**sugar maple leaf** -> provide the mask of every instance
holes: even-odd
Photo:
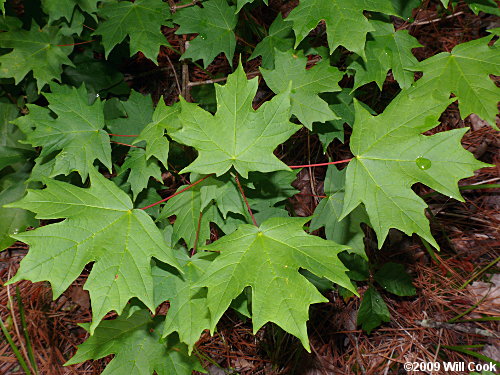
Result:
[[[103,104],[99,99],[91,105],[88,104],[88,95],[84,86],[77,88],[61,85],[51,85],[52,93],[43,93],[49,102],[48,106],[58,117],[53,118],[47,108],[31,104],[26,105],[31,112],[26,116],[21,117],[13,121],[27,136],[25,141],[35,147],[43,147],[40,155],[41,159],[50,156],[50,160],[44,164],[48,167],[45,172],[51,177],[60,174],[68,174],[73,171],[77,171],[84,181],[95,160],[100,160],[111,172],[111,149],[108,133],[103,130],[104,125]],[[59,151],[54,158],[50,154]],[[39,160],[38,165],[44,162]]]
[[[268,69],[274,69],[275,50],[286,51],[292,48],[294,44],[292,34],[291,36],[292,26],[291,22],[285,22],[280,13],[278,15],[269,28],[268,35],[258,43],[249,59],[253,59],[259,56],[262,56],[262,67]]]
[[[210,222],[214,222],[221,215],[225,220],[229,212],[238,213],[245,217],[249,215],[241,194],[232,177],[228,176],[222,176],[218,178],[212,176],[186,191],[168,200],[161,212],[160,219],[164,219],[169,217],[175,215],[176,219],[174,224],[172,237],[173,243],[176,243],[183,238],[189,248],[194,248],[196,242],[197,247],[205,245],[210,236]],[[191,180],[195,181],[199,177],[191,175]],[[179,187],[179,191],[187,187],[187,185]],[[193,228],[199,228],[194,231]]]
[[[19,114],[19,108],[15,105],[11,103],[4,103],[0,102],[0,171],[4,168],[9,166],[16,167],[16,163],[20,165],[24,163],[34,155],[34,150],[29,145],[25,145],[21,143],[25,138],[23,134],[11,121],[15,119]]]
[[[68,21],[71,21],[73,14],[74,8],[78,6],[81,10],[90,14],[97,11],[97,4],[100,0],[44,0],[42,3],[43,10],[49,17],[49,23],[50,23],[63,17]]]
[[[348,124],[351,128],[354,123],[355,114],[354,105],[354,92],[349,88],[344,88],[342,91],[330,94],[325,94],[324,98],[328,103],[333,112],[340,117],[340,119],[327,121],[325,124],[319,123],[314,124],[314,132],[317,133],[320,140],[323,146],[323,152],[326,154],[328,146],[336,138],[343,142],[344,142],[344,124]],[[372,113],[374,113],[365,103],[361,104]]]
[[[480,11],[481,12],[497,15],[495,16],[500,16],[500,10],[496,1],[494,0],[465,0],[465,3],[467,3],[472,11],[477,15]]]
[[[233,300],[249,285],[252,289],[252,317],[254,334],[266,323],[273,322],[300,339],[305,348],[309,350],[309,345],[306,326],[309,306],[314,303],[326,302],[327,300],[305,277],[298,272],[300,268],[309,270],[317,276],[326,278],[354,292],[355,290],[345,273],[346,269],[336,255],[348,247],[304,233],[302,228],[309,218],[271,218],[258,227],[246,224],[240,226],[237,231],[220,239],[203,249],[221,253],[208,267],[205,274],[196,285],[208,287],[207,304],[211,313],[211,331]]]
[[[113,136],[114,141],[123,142],[123,135],[127,135],[127,142],[134,143],[139,143],[137,135],[142,134],[143,130],[151,123],[153,114],[153,102],[151,96],[142,94],[136,91],[132,91],[130,96],[127,101],[119,102],[123,108],[125,116],[107,120],[106,125],[112,134],[118,134],[121,136]],[[162,138],[166,143],[166,154],[154,152],[152,154],[140,148],[130,148],[127,158],[121,167],[118,175],[122,174],[130,168],[130,172],[127,180],[130,184],[134,199],[147,187],[149,178],[152,177],[161,182],[161,170],[156,160],[149,157],[158,154],[161,158],[168,157],[168,140],[161,134],[153,134],[160,139],[153,141],[163,146]],[[164,165],[167,165],[167,160],[163,158]]]
[[[236,12],[239,12],[243,6],[247,4],[248,3],[252,3],[255,1],[253,0],[237,0],[237,8]],[[263,0],[266,5],[268,5],[268,0]]]
[[[326,238],[335,242],[341,244],[351,247],[349,252],[357,254],[367,259],[364,249],[364,233],[361,227],[361,223],[369,223],[369,220],[363,207],[359,206],[345,218],[339,221],[343,208],[345,192],[345,173],[346,169],[339,171],[334,165],[330,165],[327,170],[324,185],[324,190],[327,197],[321,200],[315,210],[310,226],[310,230],[315,230],[324,227]]]
[[[252,102],[258,86],[258,78],[248,80],[240,62],[237,70],[229,76],[225,86],[216,85],[217,113],[213,115],[194,104],[181,99],[181,111],[178,117],[182,126],[180,130],[168,134],[174,139],[183,144],[195,147],[199,152],[197,159],[179,173],[192,172],[203,174],[214,173],[218,176],[226,172],[233,166],[245,179],[250,171],[267,172],[289,168],[273,154],[274,149],[297,131],[299,127],[289,122],[290,108],[290,91],[283,92],[264,104],[256,111],[252,109]]]
[[[145,151],[140,148],[129,150],[129,154],[120,168],[119,175],[130,169],[127,181],[130,184],[133,195],[133,199],[135,200],[139,194],[146,188],[150,177],[154,178],[158,181],[162,181],[161,170],[156,160],[150,159],[146,159]]]
[[[182,344],[174,337],[169,337],[164,341],[160,340],[164,324],[164,318],[160,316],[151,319],[150,312],[144,309],[140,309],[131,313],[123,315],[113,320],[102,321],[93,334],[78,349],[76,353],[64,366],[72,365],[92,359],[96,360],[111,354],[115,354],[114,358],[106,367],[102,375],[120,374],[141,375],[150,375],[154,373],[158,375],[191,375],[193,371],[204,371],[196,357],[188,355],[186,346]]]
[[[438,248],[437,244],[430,232],[429,223],[424,213],[426,203],[412,191],[411,185],[420,182],[448,196],[463,201],[457,185],[458,180],[472,175],[475,170],[489,165],[478,161],[460,145],[460,141],[463,135],[468,129],[458,129],[427,136],[420,134],[437,126],[439,117],[451,101],[438,94],[434,95],[411,88],[400,93],[389,105],[381,115],[373,116],[356,101],[356,117],[351,138],[350,148],[355,157],[349,164],[347,170],[344,206],[341,218],[343,218],[361,203],[365,205],[372,226],[377,234],[379,247],[381,247],[390,228],[396,228],[409,235],[416,233]]]
[[[307,58],[300,52],[289,51],[285,52],[275,51],[275,66],[274,70],[261,69],[262,74],[268,86],[276,93],[287,92],[290,80],[292,82],[290,98],[292,114],[296,116],[308,129],[312,129],[312,122],[324,122],[330,120],[338,119],[338,116],[329,108],[328,103],[318,96],[319,93],[340,91],[342,89],[337,85],[343,75],[337,68],[330,66],[329,61],[323,60],[318,63],[310,69],[306,70]]]
[[[364,48],[367,33],[374,30],[363,13],[365,11],[370,11],[383,13],[391,15],[396,15],[396,11],[390,1],[386,0],[312,0],[302,0],[286,19],[286,21],[293,21],[293,27],[296,37],[295,48],[307,36],[309,32],[315,28],[321,20],[325,20],[326,26],[328,43],[331,53],[340,45],[364,57]]]
[[[362,326],[362,327],[369,335],[373,329],[377,327],[383,322],[390,322],[390,313],[382,297],[374,287],[370,286],[364,294],[362,300],[358,313],[357,320],[357,324]]]
[[[416,69],[423,71],[423,77],[416,82],[416,87],[421,90],[440,90],[446,98],[451,93],[455,94],[458,98],[461,117],[464,118],[474,113],[498,130],[495,119],[498,112],[498,103],[500,95],[500,90],[491,79],[489,75],[500,75],[500,49],[497,45],[487,46],[493,37],[489,36],[455,46],[450,53],[444,52],[422,61]]]
[[[374,80],[382,91],[382,85],[386,79],[388,71],[391,69],[394,77],[402,88],[409,88],[414,81],[414,71],[419,61],[412,55],[412,48],[422,47],[415,38],[409,34],[407,30],[401,30],[395,31],[392,23],[375,20],[369,22],[375,30],[369,33],[370,37],[366,43],[366,62],[359,58],[357,59],[348,67],[356,71],[353,90]]]
[[[124,111],[124,116],[107,120],[106,125],[112,134],[128,135],[127,140],[135,140],[132,136],[140,134],[143,130],[152,120],[153,110],[153,101],[150,95],[144,95],[134,90],[133,90],[129,96],[128,100],[119,102]],[[117,141],[123,141],[124,137],[114,137],[113,139]]]
[[[43,190],[28,190],[27,196],[21,200],[7,206],[27,209],[36,213],[36,218],[47,219],[56,219],[65,218],[66,220],[17,235],[13,237],[28,244],[30,248],[28,255],[22,260],[19,270],[9,283],[25,279],[35,282],[47,280],[51,283],[55,299],[79,276],[86,264],[94,262],[92,270],[85,285],[90,294],[92,305],[93,321],[90,327],[91,333],[107,312],[114,310],[120,314],[131,297],[138,297],[149,309],[154,310],[153,285],[150,263],[152,256],[178,268],[178,263],[164,241],[161,233],[149,216],[141,210],[134,209],[129,196],[92,168],[90,174],[91,187],[87,189],[77,187],[67,183],[48,179],[43,180],[47,187]]]
[[[30,226],[38,227],[39,221],[35,219],[33,213],[23,209],[3,207],[7,204],[18,200],[23,197],[26,191],[26,186],[25,181],[28,176],[26,172],[22,171],[15,172],[0,178],[0,251],[9,247],[16,241],[10,236],[24,230]]]
[[[202,207],[200,188],[199,184],[180,194],[174,197],[167,202],[160,215],[160,219],[169,217],[175,215],[176,219],[173,228],[173,233],[172,237],[173,243],[177,243],[180,239],[184,239],[189,249],[203,245],[205,245],[210,236],[210,222],[213,221],[213,206]],[[178,191],[187,187],[188,185],[179,187]]]
[[[205,67],[209,65],[220,52],[225,54],[230,64],[232,64],[236,42],[236,37],[233,30],[236,26],[238,19],[234,6],[229,6],[226,0],[211,0],[203,2],[203,9],[197,6],[181,9],[174,14],[174,22],[180,26],[175,34],[184,34],[197,33],[199,35],[189,43],[189,47],[181,58],[190,58],[196,61],[202,59]]]
[[[161,31],[161,26],[166,24],[167,15],[170,15],[168,2],[155,0],[119,1],[111,1],[105,2],[103,7],[98,11],[98,15],[106,20],[98,25],[94,35],[102,35],[102,43],[104,47],[106,59],[114,47],[120,43],[128,36],[130,37],[130,53],[132,55],[140,51],[148,58],[156,62],[161,45],[170,45]]]
[[[148,160],[154,155],[168,170],[168,163],[169,143],[168,139],[164,136],[165,130],[176,131],[181,127],[178,117],[179,112],[180,114],[180,105],[176,103],[170,106],[166,106],[163,100],[160,100],[155,109],[150,123],[146,125],[137,138],[133,141],[134,145],[143,141],[146,142],[146,157]]]
[[[194,286],[195,284],[205,272],[212,260],[214,254],[198,253],[191,257],[187,255],[186,251],[177,251],[176,255],[184,273],[181,275],[169,266],[162,264],[158,264],[153,270],[153,274],[155,282],[155,297],[157,304],[168,300],[170,305],[166,318],[162,337],[166,337],[174,332],[178,332],[180,341],[186,343],[190,354],[203,331],[210,328],[210,313],[207,306],[206,299],[206,289]]]
[[[0,57],[0,78],[14,78],[16,85],[32,70],[33,76],[37,82],[39,92],[45,84],[55,79],[59,79],[63,70],[62,65],[74,66],[68,56],[73,51],[73,46],[66,46],[73,43],[73,39],[61,34],[60,27],[54,26],[46,26],[41,30],[34,20],[30,30],[22,29],[19,21],[7,17],[8,22],[4,22],[2,26],[7,26],[6,32],[0,32],[0,44],[3,49],[13,49]]]

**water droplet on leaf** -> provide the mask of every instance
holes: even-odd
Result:
[[[199,34],[199,36],[202,40],[206,40],[207,37],[206,34]]]
[[[429,159],[422,157],[418,157],[415,161],[419,169],[426,170],[430,168],[432,164],[432,163]]]

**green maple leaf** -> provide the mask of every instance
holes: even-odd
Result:
[[[257,172],[252,172],[249,176],[249,182],[248,184],[251,189],[246,189],[246,195],[255,217],[257,223],[261,223],[272,217],[288,217],[289,214],[285,207],[286,200],[292,196],[298,193],[298,190],[291,186],[292,182],[297,179],[298,170],[290,171],[278,171],[266,174]],[[252,223],[248,219],[246,223]],[[244,208],[247,217],[247,213],[246,208]]]
[[[0,56],[0,78],[14,78],[16,85],[32,70],[39,91],[47,83],[55,79],[59,79],[63,70],[62,65],[74,66],[68,56],[73,51],[73,38],[60,34],[61,27],[51,26],[46,26],[41,30],[34,20],[30,30],[23,30],[18,20],[12,21],[8,17],[9,21],[2,24],[8,29],[0,33],[0,45],[4,48],[13,50]]]
[[[204,249],[221,253],[208,267],[205,274],[196,285],[208,287],[207,304],[211,313],[211,331],[233,300],[249,285],[252,289],[252,317],[254,334],[267,322],[273,322],[300,339],[305,348],[309,350],[306,324],[310,304],[328,301],[311,283],[298,272],[299,268],[306,269],[320,277],[324,277],[355,292],[349,279],[345,274],[346,269],[336,255],[348,247],[304,233],[302,226],[310,219],[306,218],[271,218],[258,227],[246,224],[241,225],[237,231],[218,240]]]
[[[240,214],[245,218],[250,220],[247,209],[240,193],[233,179],[228,176],[223,176],[218,178],[210,177],[186,191],[168,200],[160,214],[160,219],[164,219],[175,215],[176,219],[174,224],[172,237],[173,243],[177,243],[180,239],[184,239],[189,248],[194,248],[196,240],[198,238],[197,247],[205,245],[210,236],[210,222],[220,222],[228,217],[229,212]],[[190,176],[192,181],[199,179],[199,176],[194,175]],[[185,189],[187,185],[179,187],[178,191]]]
[[[130,53],[133,55],[140,51],[149,59],[156,62],[161,45],[169,46],[168,42],[161,32],[161,26],[167,24],[167,19],[170,15],[168,3],[156,0],[118,1],[111,1],[105,2],[103,7],[98,12],[98,16],[104,18],[104,22],[100,23],[93,35],[102,35],[102,43],[104,47],[106,59],[114,47],[120,43],[129,35],[130,40]]]
[[[406,20],[410,20],[412,17],[412,12],[413,10],[421,5],[421,0],[391,0],[392,3],[397,14],[401,16],[401,18],[405,19]]]
[[[32,148],[21,143],[25,138],[22,132],[10,122],[16,118],[19,114],[19,110],[14,104],[0,102],[0,171],[4,168],[10,166],[15,167],[17,163],[25,163],[27,159],[28,159],[34,155]]]
[[[390,262],[384,264],[373,276],[375,281],[385,289],[385,290],[398,296],[412,296],[416,294],[416,290],[412,283],[412,278],[406,273],[404,265]]]
[[[232,64],[236,42],[236,37],[233,30],[236,26],[238,19],[234,6],[229,6],[226,0],[211,0],[203,2],[203,9],[197,6],[181,9],[174,14],[174,22],[180,26],[175,34],[186,34],[195,33],[199,34],[196,38],[189,42],[189,46],[181,57],[185,59],[190,58],[196,61],[202,59],[205,67],[209,65],[220,52],[225,54],[230,64]]]
[[[302,0],[298,6],[291,12],[285,21],[293,21],[293,27],[296,37],[295,48],[307,36],[310,31],[314,29],[321,20],[325,20],[327,32],[327,39],[331,54],[339,46],[343,46],[361,56],[364,57],[364,49],[367,32],[374,31],[374,29],[362,12],[369,11],[384,13],[390,15],[396,15],[395,9],[390,1],[384,0],[353,0],[349,1],[341,0]]]
[[[139,136],[133,143],[136,144],[145,141],[146,143],[146,158],[148,159],[154,156],[168,169],[168,163],[169,143],[168,139],[164,136],[165,130],[176,131],[181,127],[178,115],[180,112],[180,107],[177,103],[171,106],[166,106],[163,100],[160,101],[154,111],[151,122],[142,130]]]
[[[77,353],[64,366],[72,365],[91,359],[99,359],[111,354],[116,355],[101,374],[106,375],[115,374],[148,375],[155,373],[159,375],[191,375],[193,371],[204,371],[196,357],[188,355],[186,346],[182,344],[174,336],[168,337],[164,343],[160,339],[164,324],[163,317],[151,318],[149,311],[142,309],[129,314],[125,314],[114,320],[104,321],[97,327],[93,336],[89,337],[78,349]]]
[[[261,67],[268,69],[274,69],[275,50],[282,51],[286,51],[293,48],[294,42],[291,36],[292,26],[291,22],[285,22],[280,13],[270,26],[267,36],[262,41],[258,43],[249,59],[253,59],[259,56],[262,56],[262,60]]]
[[[481,12],[497,15],[495,16],[500,16],[500,10],[495,0],[465,0],[465,1],[469,6],[472,11],[477,15],[480,11]]]
[[[199,152],[197,159],[180,172],[184,173],[189,171],[203,174],[214,173],[218,176],[224,174],[233,166],[246,179],[249,171],[270,172],[289,168],[273,154],[274,149],[298,130],[298,126],[289,122],[290,112],[290,95],[289,91],[277,95],[271,100],[265,103],[256,111],[252,109],[252,102],[258,86],[258,78],[248,80],[240,62],[237,70],[229,76],[225,86],[216,85],[217,104],[218,108],[217,113],[213,115],[194,104],[181,99],[181,111],[178,117],[182,125],[179,131],[168,133],[173,139],[183,144],[195,147]]]
[[[387,73],[391,68],[394,77],[398,82],[402,88],[409,88],[414,81],[414,70],[418,63],[417,59],[412,55],[412,48],[422,47],[417,40],[409,34],[407,30],[403,30],[395,31],[392,23],[374,20],[369,22],[375,30],[369,33],[370,37],[366,43],[365,51],[366,55],[366,62],[359,58],[353,61],[348,67],[356,71],[355,78],[354,89],[373,81],[377,83],[378,87],[382,90],[382,86],[387,77]]]
[[[345,189],[345,173],[346,169],[339,171],[335,166],[330,165],[327,170],[324,185],[324,190],[327,197],[322,199],[316,208],[310,226],[310,230],[315,230],[325,226],[325,234],[327,239],[352,248],[349,252],[358,254],[367,260],[366,254],[364,250],[364,233],[361,227],[361,223],[369,223],[369,219],[363,207],[358,207],[346,217],[341,220],[340,219],[344,203]]]
[[[381,295],[371,285],[364,294],[362,300],[358,313],[357,320],[357,324],[362,326],[363,330],[370,334],[372,330],[378,326],[383,322],[390,322],[390,313]]]
[[[355,158],[347,166],[346,191],[342,218],[356,208],[360,203],[364,203],[372,226],[377,233],[379,248],[383,243],[390,228],[397,228],[409,235],[415,232],[437,248],[437,244],[431,234],[428,221],[424,213],[426,203],[410,189],[413,184],[420,182],[450,197],[463,201],[457,185],[458,180],[472,175],[475,170],[489,165],[478,161],[460,145],[460,141],[463,135],[468,129],[458,129],[427,136],[420,134],[437,126],[439,117],[449,104],[450,100],[439,95],[433,95],[412,88],[401,92],[389,105],[381,115],[373,116],[356,102],[356,118],[349,146]]]
[[[95,170],[90,169],[91,187],[87,189],[77,187],[64,182],[46,179],[42,182],[48,186],[43,190],[28,190],[27,196],[20,201],[6,206],[27,209],[36,213],[36,218],[47,219],[55,219],[66,218],[66,220],[17,235],[13,237],[28,244],[30,248],[28,255],[22,260],[19,270],[9,283],[25,279],[35,282],[46,280],[50,282],[56,299],[79,276],[83,268],[90,262],[95,262],[85,285],[91,296],[93,320],[90,328],[92,332],[107,312],[114,310],[120,314],[130,298],[136,297],[146,304],[149,309],[154,310],[153,285],[150,262],[152,257],[178,267],[177,262],[170,249],[165,243],[159,230],[149,216],[141,210],[134,209],[130,198],[112,182],[107,180]]]
[[[100,0],[43,0],[42,5],[43,10],[49,17],[49,23],[50,23],[63,17],[68,21],[71,21],[73,14],[74,8],[78,6],[81,10],[90,14],[91,14],[97,11],[97,4]]]
[[[176,255],[184,273],[181,275],[172,270],[172,267],[163,264],[159,265],[153,269],[153,274],[155,278],[155,298],[158,303],[168,300],[170,305],[166,318],[162,337],[166,337],[174,332],[178,332],[180,341],[186,343],[190,354],[203,331],[210,328],[210,314],[206,302],[206,289],[194,286],[207,269],[213,258],[213,254],[198,253],[190,258],[185,251],[177,251]]]
[[[162,181],[161,170],[156,161],[151,159],[147,160],[144,149],[136,148],[129,151],[129,153],[118,174],[119,175],[123,173],[127,170],[131,170],[127,179],[130,184],[134,201],[138,195],[147,187],[150,176],[154,178],[158,181]]]
[[[100,96],[106,97],[110,94],[118,96],[128,95],[130,91],[130,87],[125,83],[123,74],[116,69],[113,64],[108,61],[95,58],[93,50],[89,48],[78,54],[73,59],[74,67],[66,67],[64,70],[64,81],[72,86],[79,87],[84,83],[88,91],[89,98],[89,102]]]
[[[337,84],[341,79],[343,75],[338,69],[330,65],[328,60],[323,60],[311,68],[306,71],[307,58],[300,52],[289,51],[285,52],[275,51],[275,66],[274,70],[261,69],[262,74],[268,86],[277,94],[289,90],[289,82],[292,82],[290,98],[292,114],[296,116],[308,129],[312,129],[312,122],[323,122],[339,118],[335,115],[326,102],[318,96],[318,93],[340,91],[341,89]]]
[[[37,226],[39,221],[34,219],[34,215],[30,212],[22,209],[1,207],[4,205],[19,200],[25,193],[27,185],[25,183],[28,176],[27,173],[31,166],[30,159],[35,155],[31,147],[18,143],[25,138],[20,130],[9,122],[17,117],[19,113],[19,109],[14,104],[0,102],[0,170],[2,174],[0,178],[0,251],[12,245],[15,241],[10,235],[24,230],[29,226]],[[7,167],[11,167],[5,170],[1,170]],[[13,169],[15,173],[8,173],[12,171]]]
[[[206,244],[206,242],[210,237],[210,222],[213,221],[214,208],[211,204],[207,207],[202,207],[200,187],[203,182],[168,200],[161,213],[159,219],[166,218],[175,215],[176,219],[173,228],[173,232],[172,239],[173,243],[177,243],[180,239],[184,239],[189,249],[190,248],[198,247]],[[178,191],[187,187],[187,185],[179,187]]]
[[[314,124],[313,129],[318,136],[323,146],[323,152],[326,153],[328,147],[332,141],[336,138],[343,142],[344,142],[344,124],[348,124],[351,128],[354,121],[354,108],[353,101],[354,97],[351,89],[345,88],[339,92],[325,95],[325,100],[328,102],[331,109],[336,115],[340,117],[339,119],[328,121],[323,124],[319,123]]]
[[[489,75],[500,75],[500,48],[494,45],[489,48],[488,44],[492,40],[491,36],[460,44],[454,47],[451,53],[444,52],[422,61],[416,69],[424,72],[422,77],[415,85],[421,90],[440,90],[445,97],[451,93],[455,94],[458,98],[461,117],[464,118],[474,113],[498,130],[494,120],[498,112],[497,105],[499,100],[500,90],[490,78]]]
[[[82,176],[82,181],[86,179],[89,170],[93,168],[93,162],[98,158],[111,172],[111,150],[109,136],[103,129],[104,125],[103,104],[99,99],[91,105],[88,104],[88,95],[84,86],[77,88],[61,85],[51,85],[52,93],[43,93],[49,102],[48,107],[58,116],[54,119],[47,108],[27,104],[30,112],[27,116],[21,117],[13,121],[27,136],[25,141],[35,147],[43,147],[37,164],[43,164],[43,158],[48,158],[44,172],[50,177],[60,174],[68,174],[73,171],[77,171]],[[51,155],[59,150],[55,158]]]
[[[15,241],[11,236],[23,231],[29,226],[38,227],[38,221],[31,212],[18,208],[8,208],[3,206],[18,200],[24,196],[27,187],[25,181],[29,175],[22,170],[0,178],[0,251],[7,248],[12,245]]]
[[[213,201],[224,218],[226,218],[230,212],[239,214],[246,216],[248,212],[241,194],[233,177],[225,175],[217,178],[213,177],[208,178],[204,183],[200,185],[200,199],[202,208],[208,207]]]
[[[252,3],[256,0],[237,0],[237,9],[236,11],[237,13],[240,12],[241,8],[248,3]],[[268,0],[263,0],[266,5],[268,5]]]
[[[119,101],[119,107],[123,112],[123,116],[107,120],[106,125],[112,134],[125,135],[129,137],[112,137],[113,140],[122,142],[135,140],[135,136],[139,135],[152,120],[154,110],[151,95],[143,95],[136,91],[132,91],[127,101]]]
[[[314,124],[313,132],[317,133],[320,140],[323,146],[323,150],[325,154],[330,143],[336,138],[344,144],[344,124],[348,124],[351,128],[354,123],[355,114],[354,105],[354,92],[348,87],[337,93],[325,94],[324,98],[328,103],[333,112],[340,117],[340,119],[328,121],[324,124],[318,123]],[[373,110],[364,103],[359,103],[363,105],[370,113],[374,114]]]

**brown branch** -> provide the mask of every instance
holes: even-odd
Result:
[[[194,0],[190,3],[187,4],[175,5],[176,4],[172,1],[174,0],[169,0],[170,8],[171,12],[174,13],[175,13],[177,9],[180,9],[190,7],[198,4],[198,0]]]
[[[223,82],[227,80],[227,77],[223,77],[221,78],[213,79],[204,81],[190,82],[188,84],[189,87],[198,86],[200,85],[211,84],[219,82]],[[251,72],[247,74],[247,78],[250,79],[261,75],[261,73],[257,71],[258,72]]]

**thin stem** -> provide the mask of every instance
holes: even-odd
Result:
[[[192,257],[196,252],[197,250],[198,239],[199,241],[199,236],[201,228],[201,224],[203,213],[203,211],[200,211],[199,217],[198,220],[196,233],[195,238],[195,240],[191,254]]]
[[[477,272],[469,279],[463,284],[459,287],[459,290],[463,289],[468,285],[475,279],[486,271],[494,265],[498,263],[500,260],[500,256],[499,256],[483,268]]]
[[[310,132],[308,132],[307,135],[307,149],[309,168],[308,166],[309,182],[310,186],[312,195],[317,195],[315,188],[313,174],[311,164],[311,158],[310,137]],[[314,203],[318,204],[318,200],[317,199],[313,200],[310,201],[314,201]],[[312,210],[314,211],[314,206],[312,206]]]
[[[454,323],[459,319],[468,314],[472,311],[476,309],[489,295],[492,286],[490,283],[490,286],[488,290],[484,296],[476,303],[455,317],[447,321],[447,323]]]
[[[188,85],[190,87],[208,84],[218,83],[219,82],[223,82],[227,80],[227,77],[223,77],[219,78],[202,81],[189,82]],[[247,78],[250,79],[260,75],[260,72],[251,72],[247,74]]]
[[[247,207],[248,211],[250,215],[254,225],[258,227],[258,225],[255,218],[250,206],[243,189],[241,185],[237,174],[235,174],[234,177],[241,194]]]
[[[20,352],[13,340],[12,337],[8,331],[1,318],[0,319],[0,327],[7,341],[18,361],[21,366],[26,373],[26,374],[30,375],[32,374],[27,365],[26,362]]]
[[[15,332],[19,341],[19,346],[24,356],[24,358],[29,359],[29,357],[27,351],[20,333],[16,316],[13,302],[10,291],[10,286],[11,285],[7,286],[7,292],[8,302],[10,306],[12,321]],[[30,371],[34,373],[34,369],[32,367],[31,363],[27,362],[27,366],[29,367]],[[10,277],[10,271],[9,273],[9,279]]]
[[[75,46],[78,45],[87,44],[95,41],[96,40],[91,40],[89,41],[80,42],[76,43],[69,44],[55,45],[58,47]]]
[[[179,93],[180,94],[182,93],[182,89],[178,78],[176,70],[171,60],[168,55],[165,55],[170,66],[173,72],[175,80]]]
[[[200,183],[209,177],[213,175],[211,174],[210,174],[184,188],[168,197],[163,199],[159,201],[144,207],[143,207],[139,209],[145,210],[152,207],[167,201],[172,198],[178,195],[196,185]]]
[[[29,335],[26,320],[24,308],[21,297],[19,287],[16,287],[16,295],[17,299],[22,331],[25,339],[29,361],[31,362],[32,368],[35,374],[38,374],[38,369],[34,355],[33,349]]]
[[[319,195],[304,193],[298,193],[294,195],[300,195],[313,197],[320,198],[326,198],[329,196],[323,195]]]
[[[111,141],[109,142],[114,143],[120,145],[136,148],[143,148],[143,147],[132,145],[120,142],[115,141]]]
[[[172,9],[175,13],[175,10],[190,7],[196,5],[198,2],[198,0],[194,0],[196,1],[192,1],[191,3],[178,5],[171,6],[171,11]]]
[[[351,158],[349,159],[347,159],[338,161],[322,163],[312,164],[301,165],[289,166],[289,168],[293,169],[297,169],[301,168],[310,167],[325,166],[335,164],[347,163],[351,161],[353,159]]]

